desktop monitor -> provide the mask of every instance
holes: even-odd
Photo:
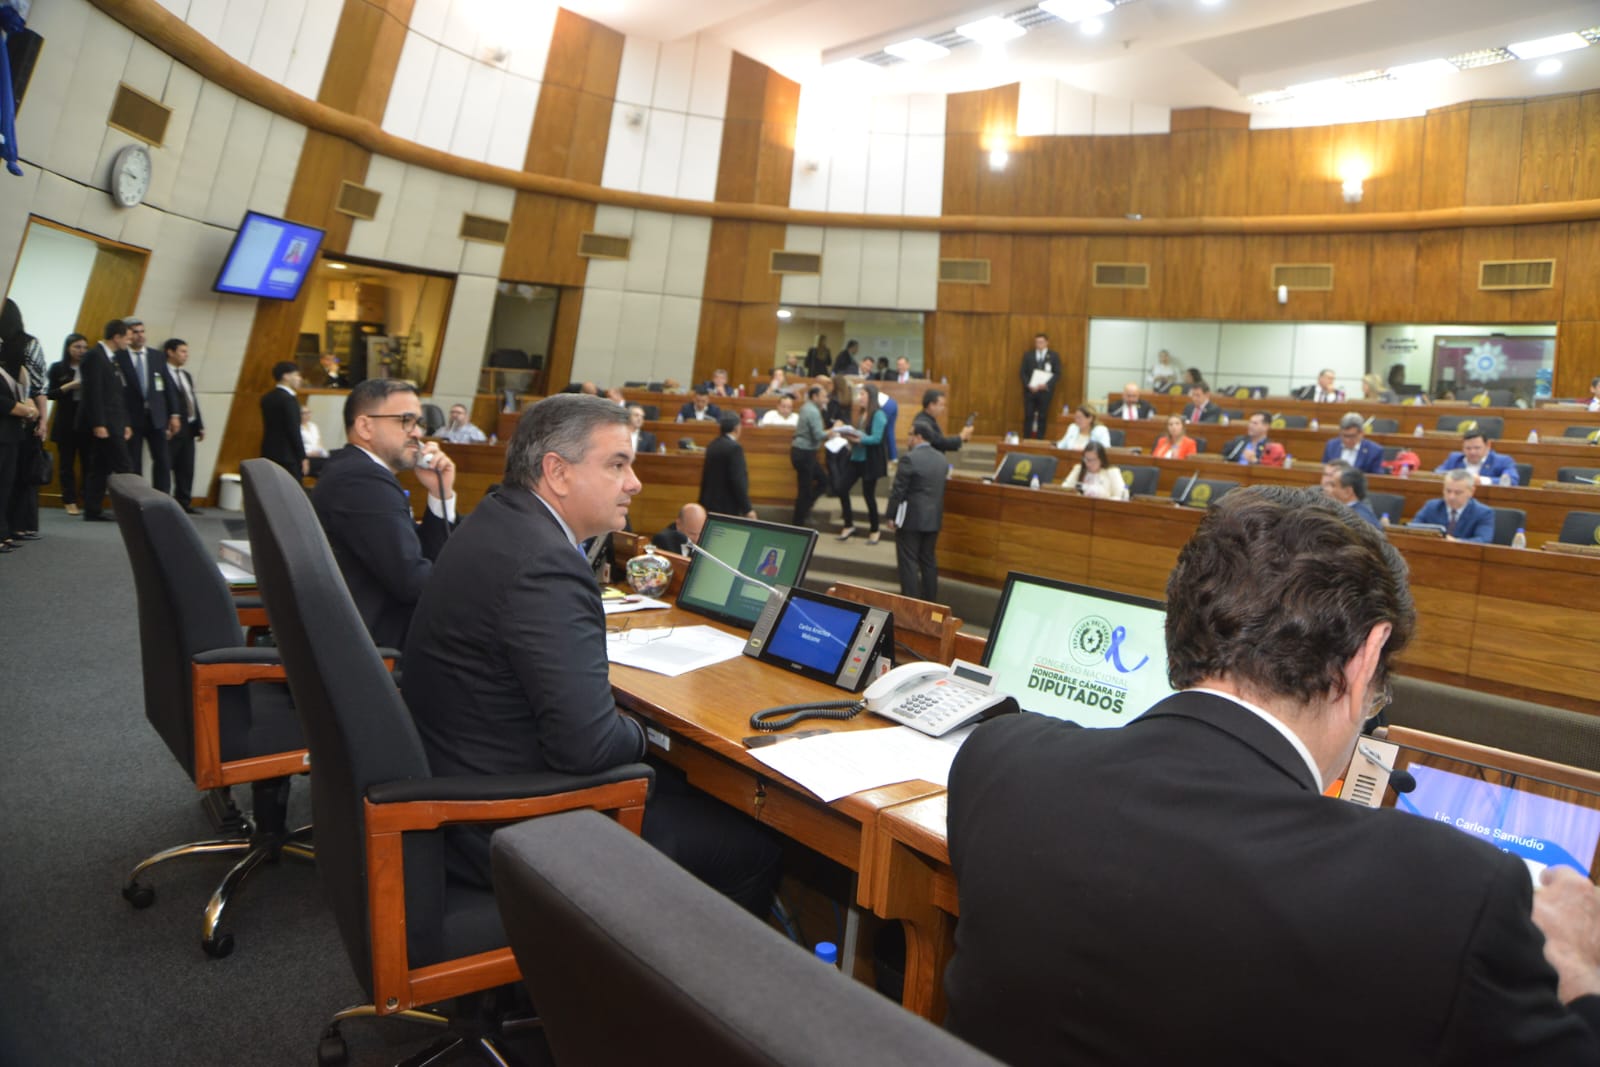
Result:
[[[996,688],[1014,697],[1022,709],[1098,728],[1122,726],[1174,691],[1168,685],[1163,603],[1141,598],[1014,572],[1009,573],[986,647],[983,665],[996,673]]]
[[[324,234],[324,230],[251,211],[245,214],[213,286],[216,292],[279,300],[296,300],[317,256]]]
[[[713,513],[708,516],[698,542],[699,548],[737,571],[770,586],[797,587],[804,578],[817,538],[816,530]],[[697,552],[690,552],[691,563],[678,596],[678,606],[731,625],[750,629],[766,604],[768,593],[758,582],[740,578]]]
[[[1408,771],[1415,780],[1415,789],[1403,795],[1388,794],[1397,809],[1449,825],[1523,859],[1535,881],[1545,866],[1568,866],[1593,879],[1600,842],[1600,794],[1572,783],[1559,782],[1541,775],[1555,773],[1538,761],[1452,739],[1401,740],[1397,729],[1395,741],[1401,746],[1393,764]],[[1595,776],[1580,772],[1581,779],[1592,780]]]
[[[1037,477],[1041,484],[1047,484],[1053,479],[1058,459],[1053,456],[1017,451],[1008,454],[997,469],[992,479],[995,483],[1028,486],[1033,477]]]

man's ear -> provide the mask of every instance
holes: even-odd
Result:
[[[1345,667],[1346,701],[1348,705],[1348,712],[1356,723],[1365,721],[1369,707],[1368,694],[1380,663],[1383,648],[1392,633],[1393,627],[1392,623],[1385,621],[1374,626],[1363,641],[1361,646]]]

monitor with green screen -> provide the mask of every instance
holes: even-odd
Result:
[[[742,579],[696,552],[690,552],[691,563],[678,596],[678,606],[745,629],[751,628],[765,605],[768,594],[761,584],[792,587],[802,582],[818,535],[811,529],[717,514],[707,518],[698,543],[699,548],[756,581]]]

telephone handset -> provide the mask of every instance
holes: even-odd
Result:
[[[923,662],[903,665],[890,671],[867,687],[862,699],[867,710],[932,736],[940,736],[975,720],[1008,698],[995,689],[995,674],[978,665],[957,659],[949,667]]]

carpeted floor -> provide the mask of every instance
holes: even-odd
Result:
[[[48,508],[41,519],[44,538],[0,559],[0,644],[0,729],[5,751],[0,792],[0,1063],[13,1067],[226,1065],[240,1067],[312,1063],[321,1029],[333,1011],[364,1000],[320,895],[312,865],[289,860],[254,873],[229,911],[237,948],[228,959],[210,960],[200,949],[201,908],[229,862],[224,858],[182,858],[148,872],[157,899],[151,908],[136,912],[118,894],[132,864],[161,848],[210,836],[196,790],[144,718],[136,608],[130,569],[115,524],[89,524]],[[356,1020],[343,1027],[355,1066],[395,1062],[432,1039],[433,1032],[405,1022]],[[222,513],[210,512],[194,521],[208,544],[226,536]],[[291,815],[296,824],[309,821],[309,795],[304,778],[296,780]],[[538,1047],[518,1047],[536,1061]]]

